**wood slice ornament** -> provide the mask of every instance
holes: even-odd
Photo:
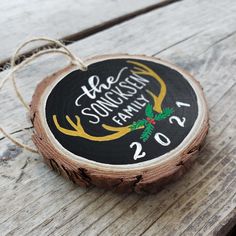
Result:
[[[183,174],[200,149],[208,130],[208,112],[202,88],[190,75],[177,67],[161,60],[152,57],[124,55],[105,55],[90,59],[85,62],[88,67],[86,71],[79,70],[76,66],[69,66],[45,79],[37,87],[31,103],[30,115],[35,131],[32,139],[47,163],[61,174],[81,186],[88,186],[93,185],[122,192],[158,192],[166,183],[176,179]]]

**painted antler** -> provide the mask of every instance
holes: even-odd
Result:
[[[105,129],[109,131],[113,131],[115,133],[103,136],[94,136],[87,133],[83,128],[80,121],[80,117],[77,115],[75,115],[77,122],[73,122],[69,116],[66,116],[66,119],[73,129],[72,130],[65,128],[61,127],[58,122],[56,115],[53,115],[53,119],[54,123],[58,130],[64,134],[71,136],[84,137],[82,138],[88,139],[94,141],[108,141],[117,139],[125,135],[130,132],[131,132],[131,125],[126,126],[122,127],[117,127],[111,126],[104,124],[101,126]],[[161,113],[162,111],[162,103],[166,94],[166,86],[163,80],[151,69],[147,66],[141,63],[133,61],[126,61],[130,64],[132,64],[136,66],[130,71],[134,74],[151,76],[152,77],[158,81],[160,85],[160,91],[158,96],[157,96],[150,91],[148,89],[147,91],[151,97],[152,97],[154,102],[154,106],[153,108],[156,112]],[[141,130],[144,127],[140,127]]]
[[[77,123],[74,123],[69,116],[66,116],[66,119],[70,125],[75,129],[73,130],[71,130],[61,127],[58,122],[57,119],[56,115],[53,115],[53,120],[58,130],[67,135],[72,136],[77,136],[94,141],[107,141],[116,139],[130,132],[130,130],[129,126],[123,127],[115,127],[109,126],[104,124],[102,125],[106,130],[115,131],[115,133],[109,135],[101,136],[92,136],[85,132],[81,124],[79,116],[76,115],[75,117],[77,121]]]
[[[152,93],[152,92],[148,90],[146,91],[150,94],[154,101],[154,105],[153,110],[157,111],[155,112],[161,113],[162,111],[162,103],[165,97],[166,93],[166,86],[163,80],[151,69],[147,66],[141,63],[133,61],[126,61],[131,64],[136,65],[134,68],[136,70],[131,70],[132,73],[140,75],[148,75],[154,78],[159,82],[160,86],[160,91],[158,96]],[[138,66],[140,67],[135,67]]]

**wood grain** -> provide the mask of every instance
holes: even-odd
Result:
[[[124,3],[122,0],[108,1],[102,0],[98,1],[90,0],[83,1],[69,0],[60,0],[56,1],[50,0],[35,1],[37,0],[27,1],[22,0],[12,1],[3,0],[1,3],[0,25],[8,30],[1,32],[1,43],[0,64],[4,61],[10,58],[16,47],[25,40],[32,37],[43,36],[51,37],[57,39],[65,39],[68,41],[81,37],[91,31],[96,32],[96,28],[104,28],[108,25],[112,25],[112,21],[117,21],[122,18],[127,18],[138,13],[140,11],[151,9],[163,4],[164,0],[148,0],[144,1],[140,0],[129,0]],[[41,44],[35,44],[31,49],[35,48]]]
[[[190,0],[176,3],[141,16],[114,27],[71,45],[71,49],[83,57],[95,54],[125,52],[134,54],[139,53],[158,56],[171,61],[188,70],[200,81],[204,89],[210,109],[210,132],[200,156],[189,172],[177,182],[169,185],[157,195],[144,196],[130,195],[119,195],[94,188],[86,191],[71,184],[53,172],[49,171],[42,161],[40,157],[21,150],[5,139],[0,140],[0,157],[6,159],[0,163],[0,197],[0,226],[2,234],[23,235],[77,235],[81,233],[85,235],[121,235],[125,234],[134,235],[139,235],[143,233],[147,235],[211,235],[215,234],[222,235],[226,234],[235,221],[235,134],[236,126],[235,122],[236,110],[234,100],[236,93],[235,73],[236,69],[236,54],[235,50],[236,33],[235,18],[236,4],[231,1],[200,1]],[[36,83],[46,76],[63,67],[66,63],[59,57],[50,57],[39,61],[21,72],[18,83],[22,91],[27,91],[26,97],[29,102]],[[24,121],[24,111],[15,100],[15,95],[8,85],[6,91],[2,93],[0,102],[5,105],[0,108],[3,115],[1,122],[7,127],[9,132],[15,132],[20,128],[29,126],[26,122],[21,126],[12,121],[12,117],[20,122]],[[14,136],[19,138],[26,143],[30,142],[30,136],[18,131]]]

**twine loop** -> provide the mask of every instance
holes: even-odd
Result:
[[[10,64],[10,71],[0,82],[0,90],[1,90],[6,82],[10,79],[12,79],[13,85],[13,87],[16,93],[17,97],[24,107],[25,107],[29,112],[30,108],[26,101],[25,101],[16,84],[15,76],[15,72],[22,68],[27,64],[39,57],[46,54],[57,53],[63,54],[69,58],[72,65],[78,66],[81,70],[85,71],[87,70],[87,66],[86,65],[80,58],[75,56],[63,43],[57,40],[52,39],[45,37],[40,37],[38,38],[34,38],[27,41],[21,44],[16,50],[11,59]],[[29,57],[20,62],[17,66],[16,61],[19,56],[20,51],[26,46],[31,43],[37,41],[44,41],[55,45],[59,47],[57,48],[50,48],[41,50],[35,53]],[[15,144],[25,149],[34,153],[38,153],[38,150],[22,143],[15,139],[0,126],[0,130],[3,134],[6,137],[10,140]]]

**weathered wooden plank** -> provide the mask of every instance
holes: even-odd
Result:
[[[174,204],[168,212],[155,222],[149,230],[144,233],[147,235],[153,234],[157,232],[161,235],[165,235],[169,233],[173,233],[173,231],[178,229],[178,232],[185,232],[189,235],[194,233],[193,227],[199,228],[194,218],[197,217],[203,217],[203,211],[216,200],[214,196],[217,195],[220,197],[220,191],[223,195],[224,191],[226,191],[228,186],[235,177],[235,162],[230,162],[229,164],[225,164],[219,165],[214,170],[214,177],[211,181],[207,181],[198,192],[192,196],[191,195],[184,199],[184,198],[181,199]],[[166,221],[169,219],[172,220],[171,214],[178,214],[181,219],[173,222],[175,226],[171,226],[170,221]],[[188,225],[188,230],[186,230],[179,222],[185,222],[184,226]],[[203,223],[206,219],[199,219],[199,224]],[[180,228],[177,229],[177,224]],[[212,216],[212,213],[208,214]],[[222,171],[220,170],[224,167]],[[226,196],[228,194],[224,194]],[[187,232],[189,230],[189,234]],[[201,201],[198,200],[201,199]]]
[[[0,24],[5,30],[1,32],[1,44],[0,63],[10,57],[19,43],[23,42],[26,38],[46,35],[55,38],[60,39],[64,38],[73,39],[87,33],[103,26],[111,24],[111,22],[127,15],[134,14],[139,11],[145,9],[151,9],[157,7],[159,3],[163,4],[164,0],[149,0],[145,1],[137,0],[129,0],[124,3],[122,0],[108,1],[103,0],[97,1],[93,0],[81,1],[72,0],[68,1],[67,0],[49,1],[43,0],[39,2],[35,0],[31,1],[25,1],[21,0],[17,1],[9,1],[5,0],[1,2],[1,7]]]
[[[125,201],[129,202],[133,202],[138,196],[132,195],[125,197],[121,195],[116,195],[108,193],[104,196],[109,195],[109,198],[106,197],[102,202],[98,204],[96,203],[93,205],[89,205],[91,206],[87,207],[91,209],[85,209],[85,211],[84,212],[80,212],[79,216],[69,221],[69,225],[73,225],[78,223],[81,226],[78,228],[73,227],[73,229],[69,231],[69,228],[64,226],[60,228],[60,233],[61,235],[66,234],[64,235],[70,234],[75,235],[75,234],[79,235],[88,224],[92,224],[94,222],[100,217],[104,215],[115,207],[121,202]],[[56,230],[55,232],[54,230],[53,234],[57,234]]]
[[[232,235],[235,231],[236,213],[236,208],[235,208],[228,213],[229,214],[222,216],[224,217],[223,219],[218,221],[218,225],[217,226],[212,228],[210,234],[219,236],[222,235],[227,235],[225,234]],[[235,204],[235,197],[233,197],[231,201]],[[230,228],[230,233],[229,231]]]
[[[81,223],[83,235],[89,235],[98,233],[115,235],[128,233],[138,235],[145,231],[149,234],[162,235],[167,235],[172,232],[178,235],[188,228],[189,235],[205,229],[211,233],[223,219],[217,217],[217,212],[224,208],[222,215],[229,215],[235,207],[235,201],[231,200],[235,190],[234,174],[235,158],[235,106],[231,100],[236,94],[234,74],[236,70],[234,61],[236,57],[234,50],[235,34],[234,16],[225,14],[223,19],[218,19],[215,13],[225,4],[218,2],[214,9],[210,7],[213,2],[194,5],[194,1],[186,1],[148,14],[82,41],[78,44],[72,45],[74,51],[80,50],[85,55],[87,49],[89,54],[94,52],[89,49],[81,47],[80,43],[84,46],[91,44],[93,40],[102,44],[96,46],[101,52],[119,50],[114,47],[121,47],[122,50],[154,54],[159,51],[163,51],[159,55],[173,61],[191,71],[201,82],[205,89],[211,111],[212,119],[211,123],[212,127],[205,146],[200,157],[193,166],[191,171],[179,181],[170,185],[157,195],[142,197],[130,195],[128,199],[119,197],[115,194],[109,193],[99,202],[97,211],[91,211],[97,207],[95,202],[87,210],[75,209],[81,204],[86,206],[87,197],[73,201],[75,192],[66,190],[66,180],[60,179],[59,183],[65,187],[59,191],[62,196],[63,192],[69,195],[67,203],[61,202],[55,204],[47,211],[46,206],[52,203],[53,196],[57,200],[57,193],[52,192],[49,201],[44,193],[47,183],[43,189],[37,181],[33,181],[37,190],[37,194],[31,189],[32,198],[29,206],[24,202],[23,197],[17,196],[16,201],[21,207],[11,210],[7,221],[3,222],[4,232],[37,234],[42,235],[55,234],[66,234],[77,235],[77,230]],[[161,32],[165,30],[156,22],[166,18],[171,15],[173,21],[188,22],[189,26],[182,31],[182,39],[173,37],[172,32],[164,31],[170,38],[165,35],[165,44],[158,36],[157,25]],[[22,186],[19,190],[23,192],[27,190],[27,174],[31,169],[31,163],[29,163],[25,171],[26,178],[15,184],[14,173],[11,180],[4,182],[4,187],[8,182],[12,186]],[[148,32],[150,44],[141,44],[136,35],[138,26],[138,32]],[[30,220],[33,212],[25,213],[24,208],[28,209],[35,206],[33,201],[37,202],[42,197],[40,210]],[[31,75],[26,82],[18,81],[24,90],[32,90],[33,86],[29,86],[31,79],[38,78]],[[120,32],[129,32],[130,41],[124,46]],[[196,20],[199,16],[200,8],[203,15],[202,19],[198,21],[196,28],[201,30],[197,34],[195,30]],[[6,164],[11,165],[24,156],[26,151],[16,158]],[[105,204],[114,197],[112,210]],[[3,174],[12,169],[1,166],[0,170]],[[177,14],[176,19],[174,13],[181,9],[184,20]],[[25,77],[32,73],[32,69],[22,71]],[[10,143],[3,139],[0,144],[4,143],[2,150],[6,150],[6,145]],[[41,60],[41,66],[50,63],[54,58],[45,61]],[[170,21],[164,26],[170,28],[175,24]],[[42,72],[34,66],[35,73],[39,73],[38,81]],[[33,177],[37,179],[38,175],[32,171],[29,178]],[[99,198],[99,193],[91,192],[92,197]],[[6,209],[10,207],[9,202],[3,201]],[[186,19],[187,11],[193,20]],[[151,19],[153,23],[148,29],[147,24]],[[51,70],[45,67],[43,74]],[[33,164],[33,170],[37,171],[37,166]],[[217,219],[208,224],[211,218]],[[113,37],[118,41],[110,42]],[[201,211],[207,206],[207,211]],[[233,11],[236,7],[231,4]],[[219,190],[226,189],[225,193]],[[17,221],[17,226],[12,222]],[[14,189],[10,192],[14,195]],[[8,98],[4,101],[9,103]],[[162,44],[162,49],[158,44]],[[17,112],[13,114],[17,116]]]
[[[202,235],[205,234],[210,234],[209,230],[217,223],[219,219],[225,215],[229,210],[231,210],[230,204],[225,204],[226,202],[231,201],[234,196],[235,198],[235,192],[234,192],[236,185],[236,181],[234,178],[226,189],[224,189],[224,194],[219,195],[218,199],[213,202],[213,204],[208,207],[207,208],[204,212],[193,221],[183,233],[183,235],[190,235],[189,233],[191,230],[191,235],[196,234]],[[214,209],[220,209],[221,213],[221,216],[219,216],[218,212]],[[203,217],[207,220],[204,223],[199,217]],[[200,224],[197,228],[193,227],[199,222],[200,222]],[[224,208],[228,208],[229,209],[224,209]],[[213,216],[212,218],[212,214],[213,212]]]
[[[75,188],[72,184],[68,184],[64,183],[63,184],[58,186],[52,191],[37,199],[32,203],[28,205],[27,205],[16,214],[14,215],[10,218],[4,221],[1,225],[1,232],[3,235],[6,234],[11,231],[11,226],[14,225],[14,231],[17,235],[21,230],[24,230],[24,232],[26,228],[22,228],[21,216],[22,217],[24,217],[26,222],[29,224],[29,218],[32,225],[33,224],[37,223],[37,217],[33,217],[36,216],[41,212],[42,216],[48,218],[48,215],[54,214],[58,211],[57,206],[63,207],[70,202],[76,200],[79,196],[84,194],[86,190],[84,189]],[[43,209],[39,206],[45,205],[45,204],[49,204],[47,206],[47,212],[48,214],[44,215],[45,209]],[[72,193],[73,194],[69,194],[67,193]]]

